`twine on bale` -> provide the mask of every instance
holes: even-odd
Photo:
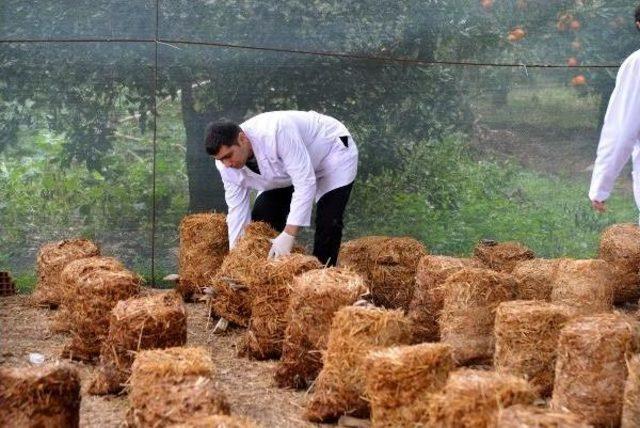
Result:
[[[543,409],[538,407],[522,405],[519,404],[500,410],[496,428],[588,428],[592,426],[587,424],[584,420],[576,415],[569,412],[552,411],[547,409]]]
[[[416,269],[419,261],[427,252],[423,244],[413,238],[405,237],[394,237],[370,236],[350,241],[342,245],[339,258],[340,266],[349,266],[362,275],[368,286],[375,304],[390,309],[402,309],[407,310],[414,294]]]
[[[624,395],[623,409],[622,413],[621,428],[636,428],[640,426],[640,354],[636,354],[627,359],[628,376],[625,384]]]
[[[216,213],[198,213],[185,216],[181,221],[179,229],[180,233],[179,266],[179,280],[176,289],[182,296],[185,301],[192,301],[193,295],[202,293],[204,287],[209,283],[220,267],[228,251],[229,246],[228,237],[228,231],[225,214]]]
[[[579,317],[569,322],[561,331],[558,343],[558,353],[553,394],[551,405],[553,409],[566,409],[584,418],[588,423],[599,426],[619,426],[621,418],[625,380],[627,376],[625,357],[638,351],[640,338],[637,321],[618,313],[611,313],[591,316]]]
[[[561,259],[543,259],[535,258],[535,259],[520,261],[515,266],[512,273],[516,281],[516,297],[521,300],[530,300],[551,301],[552,289],[554,280]]]
[[[618,276],[617,280],[614,284],[613,295],[615,303],[622,303],[632,301],[637,301],[640,297],[640,277],[639,273],[640,263],[640,227],[636,224],[616,224],[605,229],[601,235],[599,250],[599,257],[613,265],[618,271]]]
[[[8,427],[12,426],[17,427],[77,428],[79,424],[79,414],[81,398],[80,393],[80,377],[77,370],[68,364],[59,364],[33,368],[0,368],[0,426]]]
[[[290,303],[286,315],[287,325],[284,336],[282,356],[275,374],[275,379],[278,387],[305,388],[314,381],[322,367],[321,351],[326,349],[329,332],[335,312],[341,308],[353,303],[367,291],[361,276],[347,268],[329,268],[309,271],[297,277],[291,291]]]
[[[534,252],[518,242],[510,242],[498,243],[494,241],[489,241],[485,242],[480,242],[474,249],[474,256],[490,269],[502,272],[511,273],[515,267],[517,263],[521,261],[535,258]]]
[[[608,263],[600,259],[581,260],[563,259],[559,264],[554,280],[551,297],[552,302],[565,304],[574,307],[579,314],[587,315],[612,311],[613,295],[613,285],[617,279],[616,270]]]
[[[250,286],[252,297],[251,316],[248,329],[239,340],[238,347],[239,355],[262,360],[272,358],[279,358],[282,352],[282,344],[287,323],[286,312],[289,305],[291,290],[295,285],[294,278],[298,275],[311,270],[323,268],[321,264],[316,257],[299,254],[292,254],[269,261],[264,267],[260,280]]]
[[[332,321],[323,367],[314,385],[311,398],[307,405],[305,416],[308,420],[315,422],[324,422],[336,419],[342,415],[366,416],[369,412],[369,405],[363,398],[366,377],[365,360],[368,352],[396,345],[408,344],[411,340],[411,330],[409,321],[400,310],[387,310],[379,308],[349,306],[338,311]]]

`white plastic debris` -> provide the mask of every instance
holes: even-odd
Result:
[[[30,362],[31,363],[37,365],[43,364],[45,360],[45,356],[39,353],[30,353],[28,358]]]

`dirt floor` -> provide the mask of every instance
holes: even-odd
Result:
[[[236,357],[235,344],[242,330],[233,330],[223,335],[214,335],[210,333],[212,326],[207,317],[206,304],[187,304],[188,318],[188,345],[208,348],[216,365],[218,378],[231,405],[232,413],[252,418],[265,427],[305,427],[322,426],[307,422],[300,417],[306,398],[306,392],[279,389],[273,385],[272,376],[276,367],[276,362],[256,362]],[[29,353],[37,352],[43,354],[48,362],[58,361],[61,350],[68,338],[66,334],[53,334],[48,330],[55,311],[33,307],[29,303],[29,296],[20,295],[0,298],[0,366],[19,367],[31,365],[28,360]],[[80,369],[83,386],[80,427],[117,427],[123,425],[128,405],[126,395],[97,397],[86,394],[87,384],[94,366],[77,363],[73,363]]]

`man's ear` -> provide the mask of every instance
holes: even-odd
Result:
[[[636,24],[637,29],[640,30],[640,21],[636,21],[635,26]]]

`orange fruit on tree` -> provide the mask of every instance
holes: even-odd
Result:
[[[567,61],[567,65],[570,67],[574,67],[579,65],[579,63],[578,59],[574,57],[569,57]]]
[[[571,85],[575,87],[580,86],[586,85],[587,81],[584,75],[580,74],[572,78],[571,83]]]
[[[507,39],[511,42],[516,42],[521,40],[526,36],[526,32],[521,28],[520,27],[516,27],[508,33]]]
[[[488,10],[492,8],[494,0],[480,0],[480,3],[482,7],[486,10]]]
[[[570,26],[571,30],[577,31],[580,30],[581,26],[581,25],[580,21],[576,20],[572,20],[570,23]]]

